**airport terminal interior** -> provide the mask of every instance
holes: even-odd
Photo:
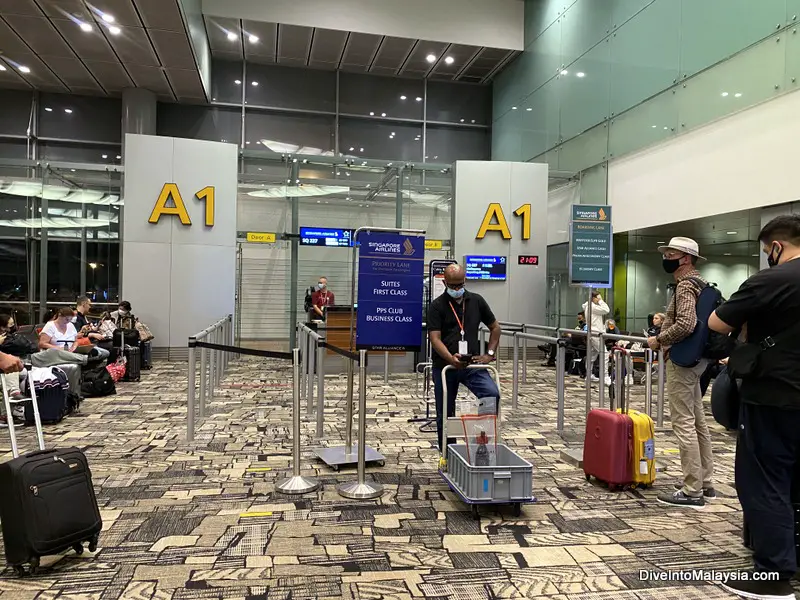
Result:
[[[675,296],[675,279],[662,268],[663,250],[691,238],[701,274],[726,299],[768,265],[758,233],[774,217],[800,212],[800,0],[0,0],[0,358],[14,339],[27,376],[2,375],[5,400],[0,411],[0,482],[17,454],[75,448],[86,456],[103,530],[25,561],[13,559],[9,505],[0,498],[0,600],[676,600],[736,597],[713,575],[754,569],[734,474],[737,427],[718,423],[703,389],[717,494],[698,509],[658,502],[685,485],[679,440],[672,429],[668,355],[647,349],[655,319]],[[626,407],[653,419],[632,479],[615,484],[586,471],[590,410]],[[461,373],[453,416],[436,435],[442,364],[429,334],[451,321],[459,354],[488,358]],[[45,506],[37,487],[0,485],[0,496],[37,496],[23,518],[66,539],[71,502]],[[503,332],[469,321],[481,294]],[[585,306],[595,290],[608,310],[588,319]],[[496,383],[500,410],[484,410]],[[52,419],[47,404],[55,397],[66,408]],[[97,391],[97,368],[115,391]],[[41,377],[63,378],[54,393]]]

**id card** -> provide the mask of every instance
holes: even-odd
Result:
[[[469,354],[467,341],[461,339],[458,343],[458,354],[461,355],[465,355]]]

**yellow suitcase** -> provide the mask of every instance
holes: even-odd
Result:
[[[653,484],[656,475],[654,451],[654,421],[647,415],[634,410],[625,411],[633,421],[633,448],[631,469],[633,482],[638,485],[649,486]],[[618,408],[616,412],[623,412]]]

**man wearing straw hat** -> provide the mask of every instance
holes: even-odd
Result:
[[[669,399],[672,428],[678,442],[684,481],[675,491],[660,493],[658,501],[667,505],[703,509],[706,498],[716,497],[712,482],[713,470],[713,459],[710,435],[706,421],[700,390],[700,378],[706,368],[708,360],[703,359],[694,367],[682,367],[667,361],[667,388]],[[701,258],[697,241],[684,237],[673,237],[669,244],[658,248],[663,257],[662,264],[666,273],[673,275],[677,285],[666,312],[666,317],[659,334],[648,339],[649,346],[655,350],[664,349],[665,358],[669,358],[669,348],[693,334],[697,323],[696,305],[699,295],[706,285],[695,266]]]

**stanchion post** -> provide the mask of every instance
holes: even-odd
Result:
[[[657,421],[656,425],[660,428],[663,427],[664,415],[665,376],[665,361],[663,349],[659,349],[658,356],[658,384],[657,407]]]
[[[389,381],[389,352],[384,352],[384,385],[388,385]]]
[[[201,419],[205,417],[205,408],[207,389],[207,362],[208,356],[207,349],[203,346],[200,351],[200,379],[199,402],[199,416]],[[199,341],[205,341],[206,337],[202,337]]]
[[[592,354],[593,349],[592,340],[592,317],[593,301],[592,288],[589,288],[589,293],[587,307],[586,321],[587,325],[586,338],[586,379],[585,383],[586,387],[586,407],[585,412],[587,416],[591,409],[592,399],[592,389],[591,382],[593,371],[593,362],[594,358]]]
[[[566,342],[560,339],[557,343],[556,366],[557,409],[557,430],[560,435],[564,430],[565,404],[565,386],[566,354]]]
[[[293,466],[293,476],[279,481],[276,485],[276,490],[281,493],[293,495],[307,493],[316,490],[319,486],[317,479],[300,476],[300,416],[301,410],[300,387],[300,349],[296,347],[293,351]]]
[[[195,427],[195,399],[196,391],[195,387],[196,367],[196,349],[194,346],[195,338],[190,336],[189,341],[188,372],[187,405],[187,441],[190,442],[194,439]]]
[[[652,418],[652,377],[653,355],[652,349],[648,348],[645,351],[646,364],[645,367],[645,414]]]
[[[307,414],[310,415],[313,413],[314,396],[314,377],[317,370],[316,363],[318,339],[312,335],[309,335],[310,339],[309,358],[308,394],[307,399]]]
[[[516,410],[518,406],[519,380],[519,339],[515,331],[512,336],[513,351],[512,396],[512,408]]]
[[[354,362],[351,358],[347,358],[347,378],[346,401],[346,413],[345,436],[345,455],[348,456],[352,454],[352,434],[353,418],[354,372]]]
[[[367,350],[360,350],[359,361],[359,419],[358,442],[358,482],[345,483],[337,486],[337,490],[342,497],[353,499],[372,499],[381,496],[383,491],[383,486],[373,482],[366,483],[365,464],[366,432],[366,394],[367,376],[366,372]]]
[[[307,398],[308,390],[308,383],[307,378],[309,359],[308,360],[309,348],[309,336],[304,326],[301,326],[301,344],[300,342],[302,364],[301,373],[301,398],[303,399]]]
[[[527,377],[528,373],[528,342],[527,338],[523,338],[522,355],[522,383],[527,385],[528,379]],[[523,333],[527,333],[528,326],[525,324],[523,324]]]
[[[324,404],[325,376],[324,370],[325,366],[325,355],[326,349],[317,341],[317,358],[316,362],[317,368],[317,391],[318,431],[320,421],[319,416],[323,411]],[[319,434],[321,437],[321,432]]]
[[[624,354],[618,351],[613,353],[614,367],[614,375],[615,397],[613,402],[611,402],[609,408],[615,411],[617,407],[624,408],[624,400],[622,396],[624,393],[625,378],[624,371]]]
[[[599,388],[599,407],[604,409],[605,401],[605,379],[607,371],[606,362],[606,357],[607,353],[605,347],[605,342],[603,334],[599,335],[600,345],[600,351],[598,359],[599,361],[599,370],[598,372],[599,380],[598,384]]]
[[[216,384],[216,353],[213,349],[209,349],[209,384],[207,389],[209,401],[213,401],[214,391]],[[211,343],[215,343],[214,330],[212,329],[208,334],[206,339]]]

